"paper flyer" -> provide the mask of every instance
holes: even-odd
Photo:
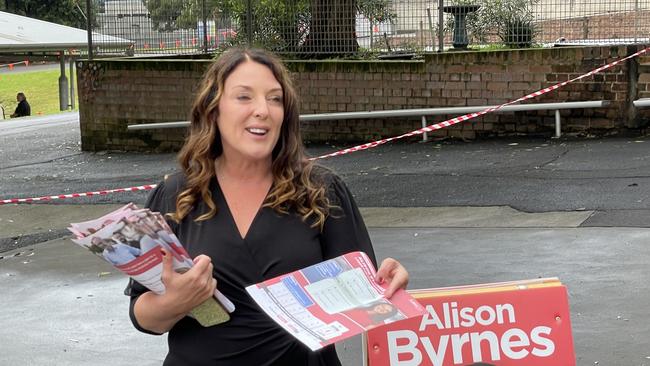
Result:
[[[352,252],[339,257],[247,287],[247,291],[264,311],[282,327],[314,351],[370,329],[397,321],[422,316],[426,310],[404,290],[398,290],[389,300],[383,296],[388,284],[379,285],[374,280],[376,271],[367,255],[361,252]]]
[[[72,223],[68,229],[76,236],[72,241],[97,255],[125,274],[157,294],[164,294],[165,287],[161,279],[163,268],[162,248],[172,256],[174,270],[180,273],[185,272],[193,266],[193,261],[161,214],[147,209],[140,209],[135,205],[130,203],[100,218],[80,223]],[[234,311],[234,305],[216,288],[214,298],[218,301],[208,300],[190,313],[200,323],[205,326],[215,325],[229,320],[228,313]]]

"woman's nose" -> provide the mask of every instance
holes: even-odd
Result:
[[[255,105],[254,116],[261,119],[265,119],[268,115],[268,103],[266,99],[264,98],[258,98],[256,101]]]

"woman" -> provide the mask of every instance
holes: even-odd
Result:
[[[385,324],[386,320],[390,319],[394,321],[407,318],[392,305],[392,304],[382,301],[378,301],[365,306],[354,308],[344,312],[347,315],[355,322],[367,329],[370,329]]]
[[[117,243],[111,239],[106,239],[95,237],[93,237],[91,241],[92,245],[102,249],[101,255],[109,262],[115,266],[118,266],[126,264],[136,259],[141,254],[140,249],[121,243]]]
[[[351,194],[339,178],[322,168],[317,168],[305,158],[299,127],[298,102],[287,72],[278,59],[261,50],[231,49],[223,54],[206,73],[191,111],[191,128],[178,158],[183,172],[169,177],[153,191],[146,206],[167,215],[173,230],[195,261],[192,269],[183,274],[173,273],[167,253],[162,277],[167,289],[164,295],[156,295],[134,282],[129,290],[132,297],[130,314],[135,327],[142,331],[155,334],[168,333],[169,352],[164,365],[340,365],[333,345],[318,352],[311,352],[262,312],[244,290],[246,286],[356,250],[363,251],[376,261],[367,231]],[[204,328],[185,314],[211,296],[218,281],[219,290],[237,305],[230,321],[216,326]],[[389,281],[388,296],[408,283],[408,273],[396,260],[386,259],[378,271],[378,281]]]

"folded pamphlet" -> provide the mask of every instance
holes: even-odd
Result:
[[[165,287],[161,279],[163,267],[161,248],[172,256],[173,267],[176,272],[182,273],[193,267],[193,261],[160,213],[138,208],[135,204],[130,203],[98,219],[77,223],[72,223],[68,229],[76,236],[71,240],[92,252],[113,265],[114,267],[157,294],[164,294]],[[189,312],[201,325],[207,327],[225,322],[230,319],[229,313],[234,312],[234,304],[215,288],[214,296]]]
[[[361,252],[353,252],[247,287],[248,292],[262,309],[275,321],[287,331],[312,350],[317,350],[328,345],[338,342],[373,328],[401,320],[422,316],[426,311],[418,302],[405,291],[400,289],[389,299],[384,296],[388,283],[379,284],[374,280],[376,272],[372,263],[366,254]]]

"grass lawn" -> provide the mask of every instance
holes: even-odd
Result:
[[[25,93],[27,100],[31,107],[31,112],[32,116],[53,114],[61,112],[59,108],[59,100],[58,79],[60,75],[60,69],[42,71],[13,73],[9,72],[0,74],[0,103],[5,109],[6,119],[14,111],[17,104],[16,99],[16,94],[21,91]],[[71,81],[68,74],[68,83]],[[77,98],[76,89],[75,90],[75,98]],[[75,108],[78,104],[75,100]]]

